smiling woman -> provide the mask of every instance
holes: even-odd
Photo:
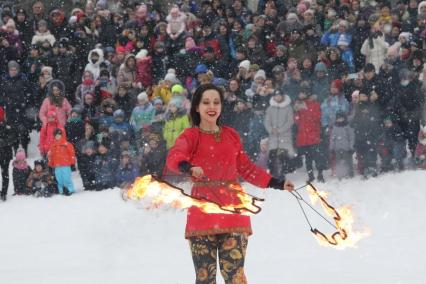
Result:
[[[252,163],[244,151],[237,131],[220,123],[223,99],[223,94],[221,89],[212,84],[200,85],[194,94],[191,104],[190,112],[192,127],[187,129],[178,137],[167,158],[167,167],[172,171],[190,174],[193,178],[192,196],[205,199],[224,206],[237,204],[239,200],[236,192],[231,189],[229,185],[238,181],[240,177],[249,182],[261,188],[270,187],[281,190],[293,190],[293,184],[289,181],[277,180],[265,171]],[[185,238],[189,239],[198,283],[212,283],[216,277],[216,256],[219,252],[222,274],[228,283],[246,283],[244,272],[244,259],[248,237],[252,233],[250,217],[237,214],[212,214],[206,213],[194,206],[188,210]],[[233,247],[229,249],[223,244],[232,243]],[[224,263],[229,263],[225,268]]]

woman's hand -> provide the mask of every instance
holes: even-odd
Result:
[[[290,192],[292,192],[294,189],[294,184],[289,180],[287,178],[284,184],[284,190],[286,190]]]
[[[192,176],[198,179],[200,179],[204,177],[204,173],[202,168],[200,167],[192,167],[190,170]]]

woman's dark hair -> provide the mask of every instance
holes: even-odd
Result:
[[[197,112],[197,108],[199,105],[201,101],[202,97],[204,93],[205,92],[209,90],[214,90],[218,92],[220,97],[220,101],[222,105],[224,98],[223,90],[215,85],[210,83],[208,84],[204,84],[199,86],[196,90],[192,97],[190,113],[190,118],[192,126],[199,126],[201,119],[199,112]],[[218,119],[217,123],[220,124],[221,114]]]

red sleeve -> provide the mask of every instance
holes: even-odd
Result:
[[[271,180],[272,176],[264,170],[253,163],[248,156],[244,151],[239,134],[232,128],[227,128],[230,129],[235,139],[238,144],[239,152],[237,158],[237,170],[240,176],[250,183],[254,185],[262,188],[266,188]]]
[[[196,133],[192,128],[188,128],[178,137],[173,147],[171,148],[167,157],[166,164],[167,169],[171,170],[171,171],[176,173],[180,173],[179,167],[179,163],[183,161],[191,162],[190,161],[196,142],[197,137]]]

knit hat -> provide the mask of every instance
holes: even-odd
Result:
[[[148,101],[148,96],[146,92],[141,92],[137,97],[138,101]]]
[[[318,62],[315,66],[314,71],[317,72],[327,72],[327,68],[325,64],[322,62]]]
[[[295,13],[288,13],[286,19],[289,20],[297,20],[298,18],[297,14]]]
[[[376,70],[375,71],[375,66],[371,63],[367,63],[364,68],[364,71],[365,73],[370,72],[375,72]]]
[[[182,109],[183,102],[181,98],[177,97],[172,97],[172,98],[169,102],[169,106],[173,105],[177,107],[176,108],[180,109],[181,107]]]
[[[418,6],[418,14],[421,14],[421,11],[422,7],[426,6],[426,1],[423,1],[419,3]]]
[[[8,62],[8,70],[12,69],[13,68],[17,68],[15,69],[20,70],[20,66],[18,62],[14,60],[12,60]]]
[[[250,61],[248,60],[244,60],[239,64],[239,68],[243,68],[247,70],[248,71],[250,67]]]
[[[47,25],[47,21],[42,19],[43,20],[38,21],[38,27],[42,26],[46,26],[47,28],[48,23]]]
[[[159,104],[163,105],[163,100],[162,102],[161,98],[158,98],[158,97],[153,100],[153,105]]]
[[[115,118],[124,117],[125,115],[124,111],[120,109],[116,109],[118,110],[114,111],[113,116]]]
[[[82,107],[78,105],[77,105],[72,108],[71,113],[77,113],[75,114],[81,115],[83,111]]]
[[[5,114],[4,110],[0,105],[0,122],[4,122],[5,120]]]
[[[141,59],[147,57],[148,53],[148,50],[144,49],[141,49],[137,54],[135,57],[137,59]]]
[[[298,4],[296,8],[296,9],[299,14],[302,14],[308,9],[306,5],[302,2]]]
[[[89,149],[90,149],[94,150],[95,148],[95,142],[91,140],[88,140],[85,144],[84,142],[83,148],[83,152],[84,152]]]
[[[264,70],[261,69],[257,71],[254,77],[254,80],[259,79],[264,79],[264,80],[266,79],[266,75]]]
[[[123,151],[122,150],[121,157],[129,157],[130,159],[131,155],[129,151]]]
[[[273,67],[272,72],[275,73],[281,73],[285,71],[284,67],[281,65],[277,65]]]
[[[337,88],[340,92],[342,89],[342,81],[339,79],[337,79],[331,82],[331,86]]]
[[[339,46],[348,46],[350,45],[350,41],[349,40],[345,34],[341,34],[339,37],[337,44]]]
[[[25,161],[26,157],[25,151],[23,149],[19,149],[16,154],[16,157],[15,157],[17,161]]]
[[[167,74],[165,75],[164,80],[167,81],[171,82],[173,83],[178,81],[175,73],[174,72],[170,72],[171,70],[169,69]]]
[[[195,73],[198,74],[207,73],[208,71],[208,67],[204,64],[198,64],[195,69]]]
[[[184,88],[181,84],[177,84],[173,85],[173,86],[171,90],[172,94],[181,94],[183,93],[185,89]]]

